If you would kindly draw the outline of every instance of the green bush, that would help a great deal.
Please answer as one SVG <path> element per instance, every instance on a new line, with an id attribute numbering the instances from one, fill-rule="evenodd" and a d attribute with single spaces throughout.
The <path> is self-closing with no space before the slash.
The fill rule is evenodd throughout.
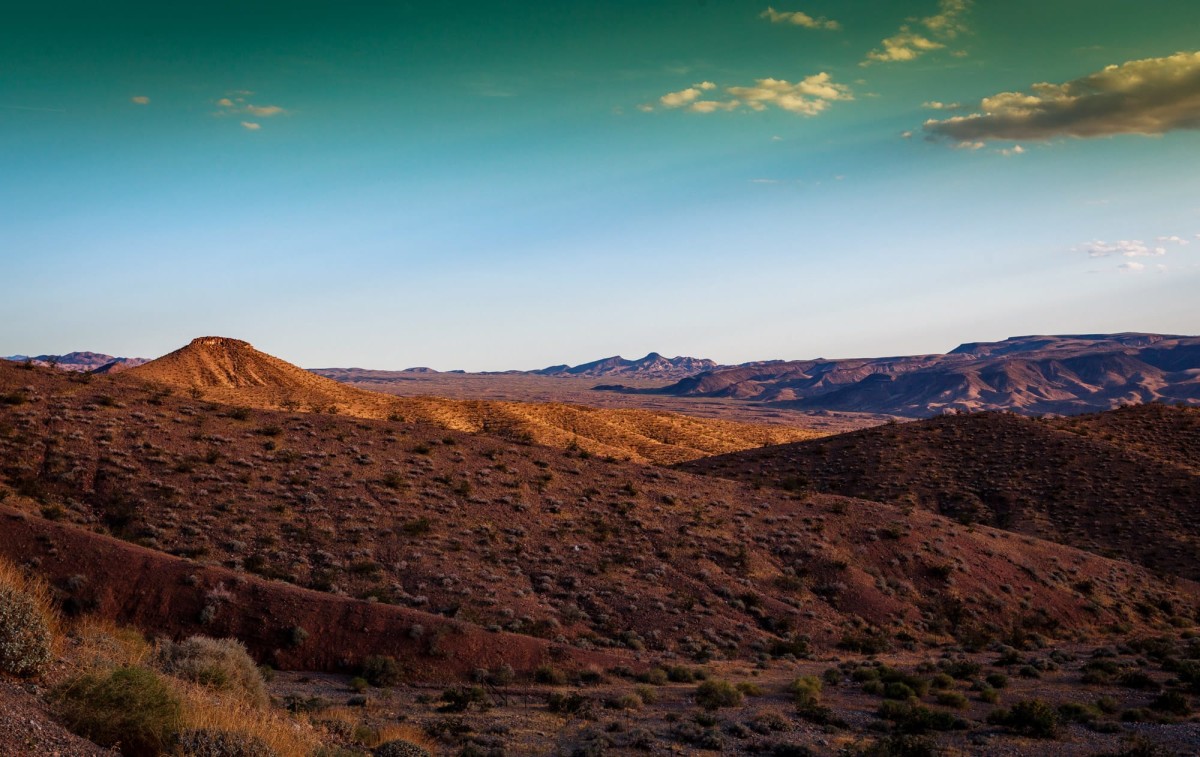
<path id="1" fill-rule="evenodd" d="M 720 680 L 705 680 L 697 689 L 694 695 L 694 699 L 699 706 L 709 710 L 713 710 L 725 707 L 732 707 L 742 704 L 743 694 L 739 689 L 728 681 Z"/>
<path id="2" fill-rule="evenodd" d="M 1008 727 L 1020 733 L 1039 738 L 1054 738 L 1058 733 L 1060 722 L 1059 713 L 1053 706 L 1042 700 L 1022 700 L 1014 704 L 1011 709 L 1002 709 L 994 711 L 987 718 L 989 723 Z"/>
<path id="3" fill-rule="evenodd" d="M 181 707 L 179 698 L 166 682 L 154 671 L 139 667 L 125 667 L 106 673 L 89 673 L 56 688 L 53 697 L 63 723 L 73 732 L 102 746 L 117 746 L 125 757 L 156 757 L 167 750 L 180 729 Z"/>
<path id="4" fill-rule="evenodd" d="M 400 683 L 403 676 L 401 667 L 394 657 L 379 655 L 371 655 L 364 660 L 361 671 L 361 677 L 373 686 L 380 687 L 390 687 Z"/>
<path id="5" fill-rule="evenodd" d="M 218 690 L 235 694 L 254 706 L 263 707 L 269 703 L 269 696 L 261 672 L 249 655 L 242 643 L 234 639 L 215 639 L 203 636 L 193 636 L 179 643 L 166 641 L 159 644 L 155 657 L 155 663 L 161 670 L 182 679 L 194 682 Z"/>
<path id="6" fill-rule="evenodd" d="M 35 676 L 42 672 L 51 659 L 53 634 L 51 625 L 52 619 L 44 588 L 39 584 L 26 580 L 11 564 L 3 563 L 0 567 L 0 671 L 20 677 Z"/>

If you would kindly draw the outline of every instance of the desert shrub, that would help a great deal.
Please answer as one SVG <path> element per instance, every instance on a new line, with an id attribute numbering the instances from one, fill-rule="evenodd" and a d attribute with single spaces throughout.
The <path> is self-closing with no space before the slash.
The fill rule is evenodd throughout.
<path id="1" fill-rule="evenodd" d="M 583 717 L 590 717 L 593 709 L 593 704 L 592 700 L 582 695 L 575 693 L 564 694 L 556 692 L 550 694 L 547 700 L 548 709 L 552 712 L 565 715 L 577 715 Z"/>
<path id="2" fill-rule="evenodd" d="M 671 666 L 666 669 L 667 676 L 669 681 L 677 683 L 689 683 L 694 682 L 697 678 L 696 671 L 685 666 L 677 665 Z"/>
<path id="3" fill-rule="evenodd" d="M 1058 706 L 1058 713 L 1061 720 L 1067 722 L 1087 723 L 1095 720 L 1097 716 L 1096 710 L 1090 706 L 1084 704 L 1072 702 L 1068 702 Z"/>
<path id="4" fill-rule="evenodd" d="M 886 700 L 881 705 L 878 713 L 880 717 L 893 722 L 898 732 L 910 734 L 921 734 L 934 731 L 964 730 L 967 726 L 965 721 L 947 712 L 934 710 L 918 704 L 891 700 Z"/>
<path id="5" fill-rule="evenodd" d="M 1173 715 L 1185 716 L 1191 713 L 1191 708 L 1187 697 L 1176 691 L 1167 691 L 1157 696 L 1149 705 L 1152 710 Z"/>
<path id="6" fill-rule="evenodd" d="M 743 700 L 743 694 L 737 687 L 726 680 L 705 680 L 697 689 L 694 695 L 694 699 L 699 706 L 709 710 L 713 710 L 725 707 L 739 706 Z"/>
<path id="7" fill-rule="evenodd" d="M 380 687 L 389 687 L 399 684 L 402 679 L 402 670 L 400 665 L 394 657 L 381 655 L 371 655 L 364 660 L 361 671 L 361 677 L 373 686 Z"/>
<path id="8" fill-rule="evenodd" d="M 886 737 L 867 746 L 850 753 L 855 757 L 934 757 L 938 752 L 932 742 L 926 737 L 902 734 L 897 734 Z"/>
<path id="9" fill-rule="evenodd" d="M 669 680 L 667 671 L 661 668 L 656 667 L 648 670 L 638 675 L 636 679 L 640 682 L 658 686 L 665 685 Z"/>
<path id="10" fill-rule="evenodd" d="M 1002 673 L 995 672 L 987 675 L 985 679 L 986 683 L 991 687 L 997 689 L 1004 689 L 1008 684 L 1008 676 Z"/>
<path id="11" fill-rule="evenodd" d="M 180 643 L 165 641 L 160 644 L 155 655 L 155 663 L 161 670 L 184 680 L 194 682 L 213 689 L 231 693 L 259 707 L 269 704 L 269 697 L 260 671 L 241 643 L 234 639 L 217 639 L 201 636 L 193 636 Z"/>
<path id="12" fill-rule="evenodd" d="M 549 685 L 565 685 L 567 681 L 567 676 L 562 670 L 550 665 L 542 665 L 535 670 L 534 677 L 536 682 Z"/>
<path id="13" fill-rule="evenodd" d="M 635 688 L 635 693 L 642 702 L 647 705 L 654 705 L 658 700 L 658 694 L 651 686 L 639 686 Z"/>
<path id="14" fill-rule="evenodd" d="M 483 688 L 478 686 L 470 687 L 457 687 L 445 690 L 440 699 L 445 703 L 439 710 L 445 712 L 464 712 L 474 704 L 481 709 L 486 709 L 491 706 L 492 702 Z"/>
<path id="15" fill-rule="evenodd" d="M 51 659 L 55 624 L 55 617 L 50 600 L 49 590 L 43 582 L 26 577 L 16 566 L 0 558 L 0 672 L 21 677 L 34 676 L 43 671 Z"/>
<path id="16" fill-rule="evenodd" d="M 1057 735 L 1060 723 L 1059 713 L 1053 706 L 1042 700 L 1022 700 L 1014 704 L 1011 709 L 1000 709 L 989 714 L 987 720 L 991 724 L 1004 726 L 1023 734 L 1039 738 L 1053 738 Z"/>
<path id="17" fill-rule="evenodd" d="M 789 685 L 788 690 L 797 706 L 802 707 L 819 702 L 822 690 L 822 682 L 814 676 L 803 676 L 796 679 Z"/>
<path id="18" fill-rule="evenodd" d="M 387 742 L 375 748 L 372 753 L 376 757 L 432 757 L 432 753 L 424 747 L 407 740 L 400 739 Z"/>
<path id="19" fill-rule="evenodd" d="M 102 746 L 118 746 L 125 757 L 156 757 L 167 749 L 177 734 L 181 721 L 181 706 L 179 698 L 167 683 L 153 670 L 140 667 L 126 667 L 103 673 L 86 674 L 64 684 L 55 690 L 53 697 L 63 723 L 73 732 Z"/>
<path id="20" fill-rule="evenodd" d="M 936 696 L 936 702 L 940 705 L 952 707 L 959 709 L 965 708 L 968 703 L 967 697 L 958 692 L 952 691 L 939 691 Z"/>
<path id="21" fill-rule="evenodd" d="M 252 735 L 205 729 L 185 730 L 179 737 L 178 750 L 183 757 L 279 757 L 277 752 L 260 739 Z"/>

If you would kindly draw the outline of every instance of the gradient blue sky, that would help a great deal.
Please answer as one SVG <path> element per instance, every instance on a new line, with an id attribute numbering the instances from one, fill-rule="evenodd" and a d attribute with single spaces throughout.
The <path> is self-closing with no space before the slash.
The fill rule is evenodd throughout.
<path id="1" fill-rule="evenodd" d="M 300 365 L 509 369 L 656 351 L 738 361 L 946 351 L 961 342 L 1023 334 L 1135 330 L 1200 334 L 1200 40 L 1200 2 L 1049 1 L 770 2 L 731 1 L 491 2 L 8 3 L 0 33 L 0 354 L 91 350 L 152 358 L 205 333 L 235 336 Z"/>

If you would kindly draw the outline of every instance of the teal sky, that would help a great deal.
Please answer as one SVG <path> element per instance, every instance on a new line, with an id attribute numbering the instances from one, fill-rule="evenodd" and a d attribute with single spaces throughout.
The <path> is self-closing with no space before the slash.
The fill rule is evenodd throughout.
<path id="1" fill-rule="evenodd" d="M 1023 334 L 1134 330 L 1200 334 L 1200 2 L 1099 0 L 840 2 L 654 1 L 280 3 L 0 2 L 0 261 L 6 274 L 0 308 L 0 354 L 90 350 L 155 357 L 205 333 L 238 337 L 301 365 L 509 369 L 656 351 L 736 361 L 946 351 L 961 342 Z"/>

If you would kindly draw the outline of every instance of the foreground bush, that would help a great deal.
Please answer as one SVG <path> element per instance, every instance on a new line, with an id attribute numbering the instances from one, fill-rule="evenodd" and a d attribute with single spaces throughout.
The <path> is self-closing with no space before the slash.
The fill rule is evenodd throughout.
<path id="1" fill-rule="evenodd" d="M 233 694 L 256 706 L 262 707 L 270 702 L 261 673 L 241 643 L 233 639 L 214 639 L 202 636 L 193 636 L 180 643 L 165 641 L 160 644 L 154 660 L 160 669 L 181 679 Z"/>
<path id="2" fill-rule="evenodd" d="M 16 566 L 0 558 L 0 672 L 22 677 L 36 676 L 42 672 L 51 659 L 54 630 L 54 615 L 45 583 L 28 578 Z"/>
<path id="3" fill-rule="evenodd" d="M 63 723 L 72 731 L 102 746 L 118 746 L 125 757 L 155 757 L 167 750 L 177 734 L 181 723 L 181 706 L 179 698 L 167 683 L 154 671 L 138 667 L 116 669 L 109 673 L 90 673 L 70 681 L 57 689 L 53 696 Z"/>

